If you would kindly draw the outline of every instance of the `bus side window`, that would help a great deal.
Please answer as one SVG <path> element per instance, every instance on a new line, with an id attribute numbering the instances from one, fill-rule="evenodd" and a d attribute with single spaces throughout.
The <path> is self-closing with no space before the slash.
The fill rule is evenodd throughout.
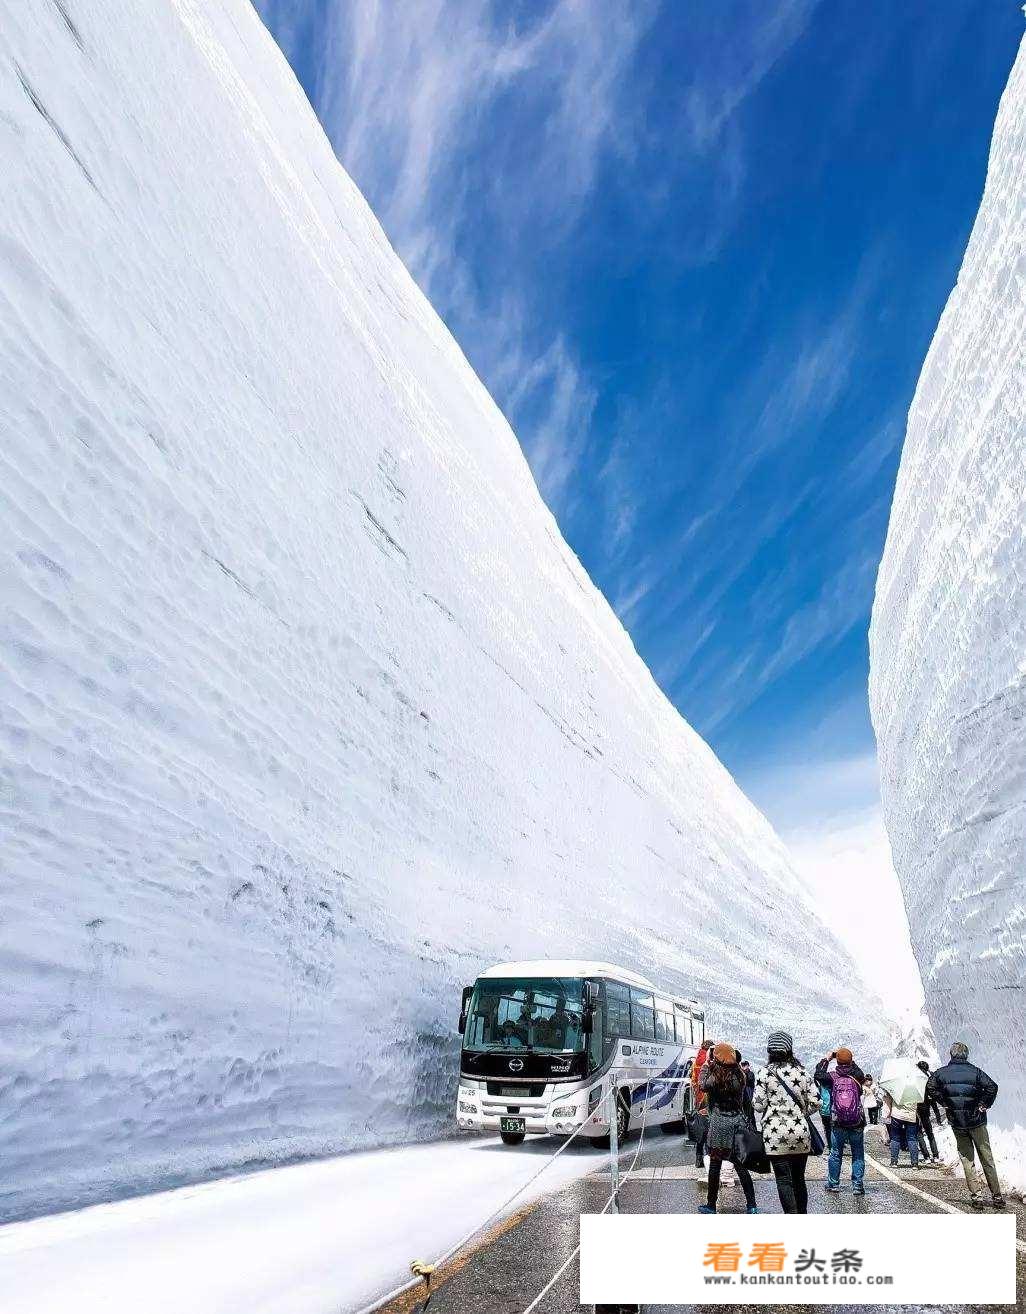
<path id="1" fill-rule="evenodd" d="M 630 992 L 631 1014 L 631 1034 L 635 1039 L 655 1040 L 654 1004 L 653 996 L 647 992 L 632 988 Z"/>
<path id="2" fill-rule="evenodd" d="M 656 998 L 655 1003 L 655 1020 L 656 1040 L 662 1043 L 672 1043 L 674 1039 L 674 1026 L 672 1006 L 668 1001 Z"/>
<path id="3" fill-rule="evenodd" d="M 686 1046 L 691 1045 L 693 1041 L 688 1017 L 680 1007 L 675 1007 L 674 1011 L 677 1043 Z"/>
<path id="4" fill-rule="evenodd" d="M 606 1005 L 604 1021 L 605 1039 L 610 1041 L 631 1036 L 628 987 L 608 980 L 605 984 Z"/>

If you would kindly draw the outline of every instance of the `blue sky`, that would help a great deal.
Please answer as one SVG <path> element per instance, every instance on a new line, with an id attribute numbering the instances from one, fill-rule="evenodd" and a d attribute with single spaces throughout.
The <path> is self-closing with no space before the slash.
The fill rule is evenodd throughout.
<path id="1" fill-rule="evenodd" d="M 614 606 L 663 689 L 781 829 L 797 841 L 863 823 L 882 837 L 866 694 L 868 621 L 908 405 L 937 319 L 954 281 L 982 191 L 994 114 L 1024 27 L 1020 8 L 1003 0 L 779 0 L 563 0 L 540 3 L 433 0 L 258 0 L 257 7 L 293 65 L 342 161 L 516 430 L 542 491 L 569 542 Z"/>

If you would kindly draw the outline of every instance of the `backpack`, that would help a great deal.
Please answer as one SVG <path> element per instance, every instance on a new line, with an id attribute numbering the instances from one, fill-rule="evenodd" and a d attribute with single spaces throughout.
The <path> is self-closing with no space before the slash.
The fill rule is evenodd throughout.
<path id="1" fill-rule="evenodd" d="M 820 1112 L 822 1117 L 829 1118 L 831 1114 L 831 1094 L 830 1087 L 824 1084 L 820 1086 L 819 1093 Z"/>
<path id="2" fill-rule="evenodd" d="M 862 1122 L 861 1086 L 853 1076 L 846 1074 L 842 1075 L 835 1072 L 833 1076 L 832 1093 L 833 1118 L 835 1123 L 842 1127 L 855 1128 Z"/>

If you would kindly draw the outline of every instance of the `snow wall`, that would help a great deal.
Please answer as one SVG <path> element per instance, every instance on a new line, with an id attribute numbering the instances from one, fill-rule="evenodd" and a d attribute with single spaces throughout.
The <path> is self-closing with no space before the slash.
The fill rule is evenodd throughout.
<path id="1" fill-rule="evenodd" d="M 1018 56 L 998 112 L 983 199 L 958 279 L 931 345 L 912 404 L 871 626 L 871 704 L 879 745 L 885 814 L 938 1049 L 945 1057 L 952 1041 L 963 1040 L 1003 1089 L 991 1119 L 1026 1151 L 1026 1023 L 1024 972 L 1026 835 L 1026 44 Z"/>
<path id="2" fill-rule="evenodd" d="M 514 436 L 337 161 L 291 71 L 245 0 L 131 4 L 126 0 L 0 1 L 0 520 L 5 546 L 0 613 L 0 973 L 0 1207 L 7 1218 L 257 1162 L 426 1137 L 451 1129 L 460 987 L 493 961 L 541 956 L 610 957 L 706 1001 L 714 1029 L 756 1050 L 769 1027 L 792 1026 L 806 1054 L 840 1038 L 879 1049 L 885 1034 L 862 1027 L 867 997 L 852 963 L 821 925 L 772 830 L 662 694 L 544 507 Z"/>

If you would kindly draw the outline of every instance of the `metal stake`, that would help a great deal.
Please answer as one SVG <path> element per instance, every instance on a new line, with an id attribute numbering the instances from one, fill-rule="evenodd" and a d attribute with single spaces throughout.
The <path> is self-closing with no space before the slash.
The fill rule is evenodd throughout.
<path id="1" fill-rule="evenodd" d="M 613 1073 L 611 1077 L 610 1141 L 611 1199 L 610 1211 L 614 1214 L 618 1214 L 619 1164 L 618 1121 L 618 1089 L 617 1074 Z"/>

